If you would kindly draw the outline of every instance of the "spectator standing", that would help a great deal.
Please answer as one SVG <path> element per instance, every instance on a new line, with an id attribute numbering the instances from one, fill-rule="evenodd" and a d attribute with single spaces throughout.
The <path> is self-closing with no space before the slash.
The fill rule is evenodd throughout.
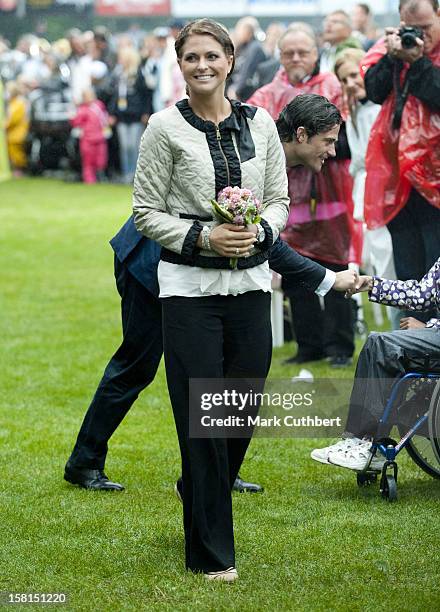
<path id="1" fill-rule="evenodd" d="M 344 270 L 349 262 L 357 261 L 360 256 L 358 244 L 359 233 L 353 221 L 352 182 L 348 169 L 349 163 L 345 152 L 339 151 L 337 159 L 326 162 L 321 172 L 315 174 L 309 168 L 297 167 L 288 170 L 290 205 L 289 217 L 283 237 L 292 248 L 335 271 Z M 289 359 L 287 363 L 299 363 L 321 359 L 328 355 L 336 368 L 348 364 L 354 351 L 353 316 L 350 302 L 332 290 L 324 297 L 324 310 L 317 295 L 310 295 L 300 286 L 291 286 L 285 282 L 284 288 L 291 301 L 293 325 L 298 346 L 298 354 Z M 279 43 L 282 66 L 272 82 L 255 92 L 248 102 L 266 109 L 275 120 L 284 106 L 299 94 L 314 93 L 322 95 L 338 107 L 342 107 L 342 89 L 335 74 L 319 72 L 318 51 L 316 40 L 308 30 L 287 30 Z M 316 151 L 316 161 L 320 170 L 326 156 L 322 151 Z M 357 246 L 356 254 L 353 246 Z"/>
<path id="2" fill-rule="evenodd" d="M 83 33 L 78 29 L 72 29 L 66 35 L 70 45 L 71 51 L 70 55 L 66 63 L 70 71 L 70 85 L 72 92 L 72 98 L 76 105 L 82 104 L 83 92 L 91 87 L 91 71 L 92 57 L 86 54 Z"/>
<path id="3" fill-rule="evenodd" d="M 174 45 L 177 37 L 184 24 L 182 20 L 176 19 L 170 21 L 168 28 L 158 28 L 157 34 L 168 32 L 166 33 L 166 42 L 160 63 L 159 86 L 161 99 L 164 107 L 171 106 L 184 97 L 185 85 L 177 62 Z"/>
<path id="4" fill-rule="evenodd" d="M 93 59 L 100 61 L 105 63 L 109 71 L 113 70 L 116 64 L 116 55 L 110 46 L 111 34 L 105 26 L 97 26 L 93 32 L 94 37 L 95 53 Z"/>
<path id="5" fill-rule="evenodd" d="M 352 35 L 360 41 L 364 50 L 368 51 L 378 38 L 376 28 L 374 24 L 371 9 L 368 4 L 360 3 L 354 6 L 351 12 L 351 21 L 353 29 Z"/>
<path id="6" fill-rule="evenodd" d="M 440 16 L 438 0 L 400 0 L 400 18 L 407 26 L 420 28 L 423 33 L 423 40 L 418 37 L 410 48 L 404 48 L 397 28 L 387 28 L 385 37 L 368 52 L 362 63 L 367 95 L 370 100 L 383 106 L 372 129 L 366 160 L 365 218 L 370 230 L 386 224 L 391 234 L 397 278 L 401 280 L 420 279 L 438 258 L 440 251 L 440 190 L 439 186 L 440 166 Z M 437 314 L 432 310 L 425 313 L 425 321 Z"/>
<path id="7" fill-rule="evenodd" d="M 0 181 L 6 180 L 10 178 L 10 173 L 8 156 L 6 138 L 6 131 L 4 125 L 5 111 L 4 106 L 3 83 L 0 77 Z"/>
<path id="8" fill-rule="evenodd" d="M 259 24 L 256 18 L 247 16 L 240 19 L 236 24 L 233 33 L 233 37 L 236 48 L 236 64 L 230 82 L 228 93 L 230 97 L 245 101 L 251 96 L 258 87 L 258 81 L 256 77 L 256 71 L 259 65 L 267 59 L 265 52 L 261 43 L 257 40 L 256 35 L 259 29 Z"/>
<path id="9" fill-rule="evenodd" d="M 160 78 L 160 65 L 161 51 L 157 36 L 149 35 L 144 38 L 141 50 L 141 68 L 144 78 L 146 86 L 151 91 L 152 101 L 152 113 L 157 112 L 163 108 L 163 105 L 160 100 L 159 82 Z"/>
<path id="10" fill-rule="evenodd" d="M 169 47 L 172 47 L 172 41 L 169 41 L 169 29 L 165 27 L 158 27 L 153 31 L 154 41 L 150 46 L 156 49 L 154 55 L 157 55 L 157 59 L 151 67 L 150 61 L 146 62 L 143 68 L 144 75 L 147 80 L 148 76 L 148 71 L 152 72 L 157 80 L 157 84 L 153 95 L 153 99 L 152 103 L 154 112 L 158 112 L 167 106 L 164 96 L 171 98 L 171 93 L 167 93 L 171 90 L 171 85 L 167 86 L 170 80 L 163 76 L 164 73 L 168 73 L 168 67 L 171 60 Z M 149 85 L 146 79 L 147 87 Z M 142 54 L 145 55 L 145 50 Z"/>
<path id="11" fill-rule="evenodd" d="M 29 122 L 27 104 L 26 100 L 22 94 L 22 90 L 16 81 L 10 81 L 6 84 L 7 100 L 7 107 L 5 124 L 8 152 L 11 167 L 15 176 L 20 176 L 27 165 L 27 157 L 25 147 L 26 140 L 29 129 Z"/>
<path id="12" fill-rule="evenodd" d="M 28 48 L 28 54 L 26 59 L 20 69 L 20 75 L 30 86 L 32 88 L 38 87 L 40 83 L 49 77 L 50 71 L 44 60 L 45 55 L 50 52 L 50 44 L 45 39 L 31 38 Z"/>
<path id="13" fill-rule="evenodd" d="M 135 49 L 129 46 L 124 46 L 118 50 L 118 63 L 112 75 L 110 86 L 111 97 L 108 106 L 108 111 L 110 115 L 110 123 L 116 127 L 119 144 L 120 163 L 123 182 L 131 183 L 134 175 L 141 136 L 144 128 L 152 111 L 152 98 L 151 91 L 147 88 L 140 64 L 140 55 Z"/>
<path id="14" fill-rule="evenodd" d="M 255 78 L 257 89 L 272 81 L 280 67 L 279 50 L 278 42 L 286 30 L 282 23 L 274 22 L 268 25 L 266 32 L 266 38 L 264 42 L 264 49 L 267 59 L 259 64 L 256 69 Z"/>
<path id="15" fill-rule="evenodd" d="M 95 183 L 97 179 L 97 175 L 101 176 L 107 165 L 107 137 L 109 128 L 108 123 L 108 115 L 102 102 L 96 99 L 96 95 L 93 89 L 84 90 L 83 97 L 83 101 L 78 109 L 75 117 L 71 119 L 72 126 L 80 129 L 80 150 L 82 169 L 82 175 L 84 183 Z"/>
<path id="16" fill-rule="evenodd" d="M 348 115 L 346 123 L 347 138 L 351 153 L 350 173 L 354 181 L 353 191 L 354 213 L 355 220 L 364 223 L 364 198 L 366 171 L 365 166 L 365 158 L 371 130 L 381 107 L 367 99 L 364 83 L 360 70 L 360 64 L 365 54 L 362 50 L 348 48 L 342 52 L 336 60 L 335 67 L 335 73 L 342 85 L 345 102 L 348 108 Z M 363 269 L 378 276 L 386 278 L 396 278 L 393 256 L 391 237 L 387 228 L 384 226 L 373 230 L 365 230 L 364 235 L 364 242 L 362 256 L 362 265 Z M 393 328 L 398 328 L 399 324 L 397 319 L 398 311 L 390 307 L 388 313 L 393 323 Z M 361 297 L 355 294 L 354 298 Z M 376 303 L 373 307 L 379 307 Z"/>
<path id="17" fill-rule="evenodd" d="M 286 31 L 286 26 L 280 22 L 271 22 L 267 27 L 265 33 L 265 38 L 263 44 L 263 48 L 267 58 L 279 58 L 279 51 L 278 42 L 281 37 Z"/>
<path id="18" fill-rule="evenodd" d="M 323 46 L 320 57 L 321 72 L 329 72 L 333 71 L 335 61 L 337 54 L 348 47 L 357 48 L 362 48 L 361 42 L 352 35 L 352 28 L 349 15 L 344 10 L 336 10 L 325 17 L 323 24 L 323 32 L 322 36 L 323 42 Z"/>

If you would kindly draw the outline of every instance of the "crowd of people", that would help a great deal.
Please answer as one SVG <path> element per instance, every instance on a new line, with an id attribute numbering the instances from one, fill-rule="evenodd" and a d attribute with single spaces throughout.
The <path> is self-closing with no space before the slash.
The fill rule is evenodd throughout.
<path id="1" fill-rule="evenodd" d="M 306 23 L 270 24 L 263 42 L 255 17 L 240 18 L 232 32 L 210 19 L 171 24 L 139 40 L 121 34 L 115 46 L 104 29 L 83 33 L 71 30 L 66 40 L 36 54 L 19 47 L 20 60 L 7 66 L 17 72 L 6 84 L 8 106 L 6 128 L 10 130 L 12 112 L 26 120 L 26 102 L 54 79 L 69 89 L 74 108 L 67 120 L 78 132 L 83 181 L 92 183 L 108 174 L 112 152 L 118 151 L 117 167 L 124 182 L 133 183 L 133 214 L 111 243 L 115 253 L 115 274 L 122 301 L 123 342 L 108 364 L 65 468 L 65 480 L 89 489 L 120 490 L 124 488 L 103 473 L 109 439 L 139 394 L 153 379 L 163 352 L 183 471 L 175 489 L 183 504 L 186 568 L 212 579 L 230 581 L 237 579 L 230 490 L 242 486 L 239 471 L 251 437 L 200 439 L 189 434 L 189 416 L 192 409 L 187 380 L 234 378 L 265 381 L 271 362 L 270 298 L 272 270 L 279 272 L 291 303 L 298 350 L 288 363 L 303 363 L 327 358 L 335 368 L 349 365 L 355 348 L 352 295 L 368 290 L 371 301 L 402 310 L 403 318 L 394 317 L 395 332 L 371 335 L 359 357 L 344 440 L 311 453 L 314 460 L 358 470 L 365 466 L 391 380 L 402 373 L 409 358 L 428 353 L 440 357 L 440 191 L 439 187 L 440 19 L 438 0 L 400 0 L 401 27 L 388 27 L 378 39 L 368 6 L 357 4 L 351 17 L 341 9 L 326 15 L 319 36 Z M 255 223 L 234 225 L 213 219 L 211 202 L 228 185 L 249 190 L 265 207 Z M 14 170 L 22 172 L 26 162 L 25 143 L 7 141 Z M 53 60 L 53 48 L 65 48 L 62 62 Z M 361 264 L 368 274 L 358 276 Z"/>
<path id="2" fill-rule="evenodd" d="M 59 142 L 51 143 L 56 127 L 63 145 L 70 133 L 69 121 L 78 109 L 81 119 L 81 127 L 76 121 L 73 136 L 82 146 L 67 147 L 65 163 L 77 170 L 81 168 L 83 181 L 110 180 L 132 183 L 140 137 L 151 114 L 175 103 L 185 95 L 185 86 L 175 58 L 174 41 L 185 22 L 174 20 L 149 32 L 135 28 L 123 33 L 112 33 L 103 26 L 97 26 L 93 31 L 69 30 L 64 38 L 51 42 L 32 33 L 21 36 L 14 47 L 0 35 L 0 76 L 6 86 L 7 118 L 7 135 L 11 165 L 15 175 L 30 170 L 51 170 L 59 158 L 58 154 L 51 155 L 50 147 L 58 150 Z M 280 66 L 279 40 L 289 26 L 285 23 L 271 22 L 264 32 L 255 18 L 245 17 L 237 22 L 230 34 L 238 53 L 235 69 L 228 81 L 228 96 L 245 102 L 259 88 L 272 80 Z M 332 70 L 332 62 L 328 59 L 346 47 L 366 48 L 378 37 L 368 5 L 358 4 L 351 16 L 339 10 L 325 18 L 321 33 L 315 35 L 323 68 Z M 100 160 L 96 168 L 89 163 L 91 142 L 96 143 L 98 131 L 101 135 L 100 148 L 107 150 L 107 156 L 98 155 Z M 30 142 L 37 137 L 42 140 L 43 151 L 37 154 Z M 97 113 L 93 95 L 103 104 L 106 114 Z M 43 121 L 41 97 L 48 101 Z M 314 39 L 315 33 L 306 24 L 296 24 L 309 31 Z M 63 114 L 64 126 L 59 125 Z M 54 101 L 59 104 L 54 111 Z"/>

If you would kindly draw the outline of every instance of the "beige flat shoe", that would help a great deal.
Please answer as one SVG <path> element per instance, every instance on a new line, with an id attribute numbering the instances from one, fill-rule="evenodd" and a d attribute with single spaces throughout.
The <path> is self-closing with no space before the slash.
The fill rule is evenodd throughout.
<path id="1" fill-rule="evenodd" d="M 204 573 L 204 577 L 208 580 L 214 580 L 226 582 L 232 582 L 238 579 L 238 575 L 237 570 L 233 567 L 227 568 L 229 569 L 213 572 Z"/>
<path id="2" fill-rule="evenodd" d="M 183 485 L 182 480 L 183 479 L 179 478 L 174 486 L 174 490 L 175 494 L 179 501 L 183 504 Z"/>

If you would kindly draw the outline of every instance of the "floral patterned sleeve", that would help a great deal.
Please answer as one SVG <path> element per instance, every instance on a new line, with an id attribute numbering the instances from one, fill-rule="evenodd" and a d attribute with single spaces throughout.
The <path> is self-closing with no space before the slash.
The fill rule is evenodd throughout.
<path id="1" fill-rule="evenodd" d="M 414 280 L 401 281 L 399 280 L 388 280 L 377 277 L 373 277 L 373 284 L 372 288 L 369 292 L 369 297 L 370 301 L 415 311 L 423 311 L 433 308 L 440 308 L 440 257 L 429 271 L 420 281 Z M 440 319 L 435 318 L 429 320 L 426 326 L 440 328 Z"/>
<path id="2" fill-rule="evenodd" d="M 440 319 L 436 318 L 430 318 L 426 324 L 426 327 L 439 329 L 440 331 Z"/>

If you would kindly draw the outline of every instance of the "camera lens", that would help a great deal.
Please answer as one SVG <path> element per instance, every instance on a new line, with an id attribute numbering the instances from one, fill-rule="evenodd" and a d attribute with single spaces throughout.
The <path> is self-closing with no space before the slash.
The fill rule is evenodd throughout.
<path id="1" fill-rule="evenodd" d="M 423 40 L 423 32 L 420 28 L 407 26 L 403 27 L 399 30 L 399 35 L 401 39 L 402 48 L 406 49 L 410 49 L 416 47 L 417 43 L 416 39 L 419 38 Z"/>
<path id="2" fill-rule="evenodd" d="M 403 48 L 408 49 L 415 47 L 417 44 L 416 40 L 416 36 L 412 33 L 406 33 L 401 36 L 401 43 Z"/>

